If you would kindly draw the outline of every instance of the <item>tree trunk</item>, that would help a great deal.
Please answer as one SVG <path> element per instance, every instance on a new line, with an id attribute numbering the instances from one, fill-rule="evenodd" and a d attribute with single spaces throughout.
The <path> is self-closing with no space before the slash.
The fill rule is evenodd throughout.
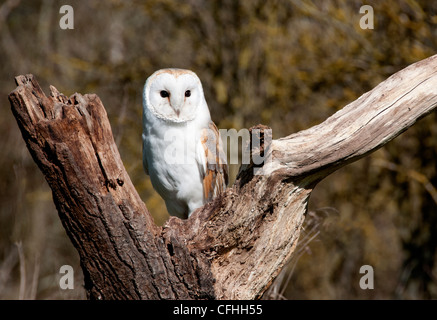
<path id="1" fill-rule="evenodd" d="M 148 210 L 136 191 L 122 163 L 103 104 L 96 94 L 75 94 L 68 99 L 51 86 L 50 98 L 46 96 L 32 75 L 16 77 L 17 87 L 9 96 L 12 109 L 30 153 L 42 171 L 53 192 L 53 199 L 67 233 L 79 253 L 88 295 L 90 299 L 253 299 L 261 296 L 292 254 L 298 240 L 311 191 L 319 181 L 337 169 L 370 153 L 387 143 L 434 109 L 437 104 L 437 55 L 414 64 L 395 74 L 317 126 L 262 145 L 256 151 L 271 159 L 260 168 L 253 164 L 242 166 L 236 181 L 224 194 L 195 212 L 186 220 L 171 217 L 163 227 L 156 226 Z M 257 126 L 261 131 L 261 140 L 269 141 L 267 127 Z"/>

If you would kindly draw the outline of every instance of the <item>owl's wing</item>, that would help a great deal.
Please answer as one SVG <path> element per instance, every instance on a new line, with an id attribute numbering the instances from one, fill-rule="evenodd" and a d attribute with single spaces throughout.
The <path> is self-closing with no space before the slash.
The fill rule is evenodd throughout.
<path id="1" fill-rule="evenodd" d="M 223 150 L 222 144 L 218 129 L 214 123 L 210 122 L 208 128 L 203 129 L 201 136 L 201 148 L 204 153 L 200 159 L 198 159 L 204 163 L 199 163 L 203 184 L 204 197 L 207 203 L 225 190 L 228 182 L 228 167 L 225 154 Z"/>

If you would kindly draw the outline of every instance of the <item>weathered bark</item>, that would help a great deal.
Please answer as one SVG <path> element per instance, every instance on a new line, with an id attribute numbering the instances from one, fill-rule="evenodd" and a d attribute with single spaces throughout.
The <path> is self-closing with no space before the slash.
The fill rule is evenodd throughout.
<path id="1" fill-rule="evenodd" d="M 16 77 L 17 88 L 9 96 L 12 109 L 29 150 L 50 185 L 60 218 L 72 242 L 79 252 L 88 296 L 93 299 L 251 299 L 260 297 L 287 261 L 296 246 L 311 191 L 319 181 L 337 169 L 374 151 L 404 131 L 437 106 L 437 55 L 412 65 L 394 75 L 320 124 L 307 130 L 273 141 L 270 146 L 263 146 L 262 152 L 271 156 L 271 161 L 261 168 L 263 175 L 253 175 L 253 164 L 242 167 L 235 183 L 221 196 L 198 210 L 187 221 L 172 217 L 162 228 L 155 225 L 149 212 L 137 193 L 123 165 L 113 138 L 107 115 L 99 98 L 92 94 L 65 97 L 52 86 L 50 97 L 46 97 L 32 75 Z"/>

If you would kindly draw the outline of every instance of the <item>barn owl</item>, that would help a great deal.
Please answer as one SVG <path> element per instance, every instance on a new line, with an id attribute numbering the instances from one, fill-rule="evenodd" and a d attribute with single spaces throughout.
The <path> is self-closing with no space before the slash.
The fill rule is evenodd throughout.
<path id="1" fill-rule="evenodd" d="M 143 164 L 145 171 L 150 177 L 153 187 L 165 201 L 169 214 L 184 218 L 189 217 L 193 211 L 206 203 L 225 190 L 228 180 L 228 169 L 219 132 L 216 126 L 212 121 L 200 80 L 194 72 L 181 69 L 163 69 L 155 72 L 146 81 L 143 92 Z"/>

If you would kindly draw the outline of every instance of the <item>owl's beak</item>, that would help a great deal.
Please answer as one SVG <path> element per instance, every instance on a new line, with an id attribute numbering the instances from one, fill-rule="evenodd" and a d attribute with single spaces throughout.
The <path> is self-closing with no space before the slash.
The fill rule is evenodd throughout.
<path id="1" fill-rule="evenodd" d="M 179 117 L 181 112 L 181 108 L 183 104 L 183 100 L 179 99 L 178 100 L 177 94 L 170 96 L 170 104 L 173 109 L 178 117 Z"/>
<path id="2" fill-rule="evenodd" d="M 177 117 L 178 117 L 180 116 L 181 108 L 179 105 L 173 106 L 173 105 L 171 106 L 175 113 L 176 113 Z"/>

